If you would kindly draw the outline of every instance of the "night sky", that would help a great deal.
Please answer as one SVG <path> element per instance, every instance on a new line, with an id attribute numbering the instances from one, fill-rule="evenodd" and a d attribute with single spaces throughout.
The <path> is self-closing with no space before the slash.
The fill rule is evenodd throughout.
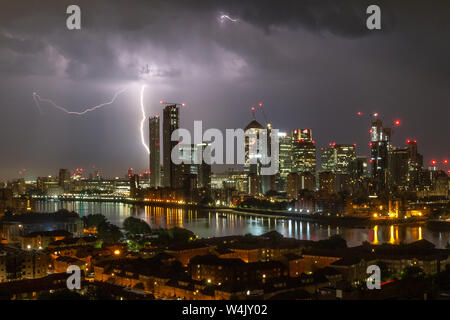
<path id="1" fill-rule="evenodd" d="M 107 1 L 17 0 L 0 2 L 0 179 L 17 178 L 19 169 L 26 168 L 25 178 L 30 179 L 40 175 L 57 174 L 58 168 L 91 168 L 94 164 L 105 176 L 123 176 L 127 168 L 148 169 L 148 156 L 140 140 L 139 124 L 141 119 L 139 92 L 142 84 L 147 84 L 145 103 L 147 115 L 162 114 L 160 100 L 188 103 L 181 113 L 183 127 L 191 128 L 194 120 L 203 120 L 204 128 L 243 128 L 251 119 L 250 106 L 262 101 L 267 115 L 275 128 L 290 130 L 294 128 L 311 128 L 318 147 L 331 143 L 358 143 L 358 155 L 368 154 L 369 118 L 358 118 L 355 112 L 378 113 L 388 126 L 399 118 L 403 125 L 394 131 L 394 145 L 404 146 L 407 138 L 417 139 L 425 160 L 450 158 L 449 120 L 450 114 L 450 1 L 339 1 L 187 0 L 181 1 L 155 0 Z M 75 112 L 111 99 L 113 94 L 124 87 L 128 88 L 113 104 L 82 116 L 68 115 L 43 102 L 41 115 L 33 99 L 33 91 Z M 382 11 L 382 30 L 368 31 L 365 26 L 368 4 L 378 4 Z M 81 7 L 82 30 L 69 31 L 66 27 L 66 7 L 74 3 Z M 219 20 L 220 14 L 227 14 L 238 21 Z M 138 71 L 148 63 L 150 74 L 143 75 Z M 263 123 L 263 116 L 258 112 L 257 119 Z"/>

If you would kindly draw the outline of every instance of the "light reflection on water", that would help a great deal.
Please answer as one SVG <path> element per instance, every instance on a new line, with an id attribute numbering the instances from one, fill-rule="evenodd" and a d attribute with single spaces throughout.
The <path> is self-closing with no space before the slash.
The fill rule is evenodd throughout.
<path id="1" fill-rule="evenodd" d="M 328 225 L 320 225 L 316 223 L 296 220 L 246 216 L 235 214 L 227 214 L 227 218 L 220 217 L 218 213 L 212 211 L 187 209 L 155 207 L 151 206 L 139 206 L 121 203 L 103 202 L 87 202 L 75 201 L 71 202 L 49 201 L 40 201 L 35 204 L 37 212 L 54 212 L 62 208 L 76 212 L 82 216 L 98 213 L 105 215 L 109 221 L 120 226 L 126 217 L 135 216 L 146 220 L 152 228 L 170 228 L 176 226 L 189 229 L 201 237 L 225 236 L 251 233 L 255 235 L 259 235 L 272 230 L 276 230 L 284 236 L 307 240 L 321 240 L 336 234 L 340 235 L 347 240 L 349 246 L 360 245 L 364 240 L 373 243 L 382 243 L 386 242 L 396 244 L 403 242 L 410 242 L 423 239 L 433 242 L 438 248 L 444 248 L 450 237 L 450 232 L 436 232 L 429 230 L 424 226 L 377 226 L 370 228 L 358 228 L 336 227 Z"/>

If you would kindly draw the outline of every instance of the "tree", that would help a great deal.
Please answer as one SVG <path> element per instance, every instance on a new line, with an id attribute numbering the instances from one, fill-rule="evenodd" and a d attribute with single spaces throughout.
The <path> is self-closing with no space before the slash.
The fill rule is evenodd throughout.
<path id="1" fill-rule="evenodd" d="M 239 204 L 240 207 L 249 208 L 253 208 L 273 210 L 286 210 L 289 204 L 290 203 L 285 201 L 279 202 L 272 202 L 268 200 L 262 199 L 258 199 L 250 197 L 246 199 Z"/>
<path id="2" fill-rule="evenodd" d="M 381 273 L 381 280 L 383 281 L 387 281 L 391 279 L 392 277 L 392 273 L 389 269 L 389 265 L 386 263 L 381 261 L 377 263 L 380 269 Z"/>
<path id="3" fill-rule="evenodd" d="M 401 273 L 402 278 L 405 279 L 423 279 L 424 277 L 424 273 L 423 269 L 417 266 L 407 266 Z"/>
<path id="4" fill-rule="evenodd" d="M 94 227 L 98 228 L 99 225 L 103 223 L 107 222 L 107 220 L 105 216 L 101 214 L 91 214 L 87 216 L 85 216 L 82 218 L 84 222 L 85 226 L 85 227 L 89 228 Z"/>
<path id="5" fill-rule="evenodd" d="M 194 241 L 198 238 L 192 231 L 177 227 L 175 227 L 168 230 L 166 229 L 160 229 L 155 232 L 158 234 L 158 239 L 155 241 L 151 242 L 160 245 L 166 245 L 176 243 L 185 243 L 189 242 Z"/>
<path id="6" fill-rule="evenodd" d="M 318 241 L 317 246 L 324 249 L 332 249 L 347 248 L 347 243 L 345 239 L 344 239 L 339 235 L 334 235 L 329 238 L 330 239 L 322 240 Z"/>
<path id="7" fill-rule="evenodd" d="M 118 227 L 106 221 L 99 224 L 97 228 L 98 232 L 98 238 L 106 242 L 114 243 L 119 241 L 122 237 L 122 233 Z"/>
<path id="8" fill-rule="evenodd" d="M 168 230 L 169 235 L 172 237 L 175 242 L 187 242 L 195 240 L 197 238 L 195 234 L 191 231 L 183 228 L 175 227 Z"/>
<path id="9" fill-rule="evenodd" d="M 146 234 L 151 233 L 151 229 L 149 225 L 144 221 L 140 219 L 132 217 L 129 217 L 124 220 L 123 225 L 124 230 L 131 234 L 135 235 L 138 234 Z"/>

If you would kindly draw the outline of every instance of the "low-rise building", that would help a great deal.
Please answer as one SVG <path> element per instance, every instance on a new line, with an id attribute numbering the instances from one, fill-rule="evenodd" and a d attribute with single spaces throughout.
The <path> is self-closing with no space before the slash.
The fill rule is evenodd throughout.
<path id="1" fill-rule="evenodd" d="M 72 235 L 70 232 L 63 230 L 56 230 L 52 231 L 45 231 L 33 232 L 22 236 L 21 239 L 22 240 L 21 247 L 24 250 L 39 250 L 44 249 L 48 247 L 50 243 L 72 237 Z"/>
<path id="2" fill-rule="evenodd" d="M 48 274 L 50 259 L 48 253 L 39 250 L 37 251 L 26 251 L 18 249 L 6 247 L 0 247 L 0 282 L 28 279 L 35 279 L 44 277 Z"/>

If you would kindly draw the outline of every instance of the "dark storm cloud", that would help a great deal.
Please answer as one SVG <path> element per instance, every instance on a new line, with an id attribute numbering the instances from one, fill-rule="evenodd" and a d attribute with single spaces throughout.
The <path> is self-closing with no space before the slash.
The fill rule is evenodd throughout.
<path id="1" fill-rule="evenodd" d="M 30 92 L 36 91 L 74 110 L 103 100 L 119 88 L 135 83 L 149 83 L 147 105 L 164 97 L 190 102 L 189 112 L 182 114 L 186 124 L 201 118 L 211 127 L 242 127 L 250 117 L 248 106 L 264 98 L 267 113 L 276 126 L 286 130 L 301 126 L 313 127 L 316 140 L 323 145 L 332 140 L 366 145 L 366 122 L 355 129 L 351 117 L 358 108 L 368 112 L 375 109 L 388 117 L 402 116 L 409 129 L 396 135 L 398 139 L 408 135 L 420 138 L 420 150 L 429 155 L 443 156 L 450 147 L 445 128 L 445 119 L 449 117 L 450 45 L 448 40 L 450 1 L 382 1 L 350 0 L 346 1 L 318 0 L 230 0 L 226 1 L 200 0 L 171 1 L 163 0 L 96 1 L 86 0 L 17 0 L 0 3 L 0 94 L 1 98 L 0 147 L 9 154 L 1 163 L 0 176 L 10 176 L 9 172 L 19 163 L 35 167 L 36 175 L 44 170 L 55 171 L 57 166 L 74 166 L 86 159 L 108 168 L 107 173 L 112 175 L 128 166 L 145 168 L 147 159 L 140 146 L 136 122 L 140 116 L 135 90 L 121 96 L 109 112 L 91 113 L 87 118 L 70 118 L 43 105 L 44 117 L 37 114 Z M 378 4 L 382 10 L 382 31 L 370 31 L 365 28 L 366 9 L 369 4 Z M 66 6 L 77 3 L 82 9 L 82 31 L 69 31 L 66 27 Z M 236 23 L 218 20 L 222 13 L 238 19 Z M 150 71 L 147 75 L 139 71 L 148 64 Z"/>
<path id="2" fill-rule="evenodd" d="M 233 15 L 263 28 L 268 32 L 272 26 L 285 26 L 296 29 L 301 27 L 311 31 L 327 31 L 340 36 L 351 37 L 367 35 L 369 32 L 365 25 L 366 16 L 365 14 L 367 6 L 378 3 L 375 1 L 354 0 L 340 1 L 331 0 L 321 1 L 310 0 L 304 1 L 298 1 L 292 0 L 282 1 L 282 6 L 278 1 L 262 0 L 263 1 L 254 0 L 242 1 L 236 0 L 227 1 L 225 5 Z M 390 6 L 386 6 L 384 14 L 384 27 L 389 28 L 392 21 Z"/>
<path id="3" fill-rule="evenodd" d="M 314 0 L 297 1 L 293 0 L 276 1 L 270 0 L 239 0 L 219 1 L 203 0 L 169 1 L 158 0 L 148 1 L 141 0 L 121 1 L 78 1 L 77 4 L 82 8 L 83 30 L 78 34 L 69 32 L 65 27 L 65 8 L 73 2 L 56 0 L 38 1 L 20 1 L 8 3 L 0 14 L 1 24 L 7 32 L 18 32 L 7 38 L 3 35 L 1 58 L 4 65 L 9 64 L 8 54 L 17 53 L 17 65 L 29 65 L 27 60 L 33 60 L 33 56 L 20 54 L 24 51 L 37 55 L 42 52 L 55 49 L 61 60 L 65 60 L 65 66 L 57 59 L 48 62 L 48 71 L 63 68 L 67 75 L 77 79 L 84 78 L 117 77 L 138 78 L 139 62 L 130 60 L 121 62 L 120 52 L 124 51 L 154 55 L 151 50 L 142 51 L 143 44 L 149 43 L 155 47 L 176 52 L 182 50 L 190 59 L 208 62 L 214 62 L 216 52 L 212 52 L 205 46 L 201 49 L 189 49 L 198 45 L 216 43 L 230 50 L 245 51 L 238 42 L 225 43 L 218 34 L 218 17 L 224 13 L 234 16 L 241 22 L 255 26 L 269 33 L 274 28 L 303 29 L 320 34 L 325 32 L 344 37 L 365 37 L 373 35 L 365 26 L 366 9 L 369 4 L 378 4 L 383 7 L 383 32 L 387 34 L 394 26 L 395 9 L 399 15 L 402 9 L 410 10 L 406 1 L 403 6 L 398 1 L 324 0 L 320 1 Z M 159 76 L 175 77 L 181 73 L 179 66 L 174 66 L 166 59 L 163 71 L 157 72 Z M 257 65 L 259 59 L 264 59 L 266 52 L 255 57 Z M 28 68 L 32 73 L 34 68 Z"/>
<path id="4" fill-rule="evenodd" d="M 228 13 L 235 16 L 241 21 L 262 28 L 268 33 L 271 27 L 304 28 L 316 32 L 326 31 L 343 36 L 363 36 L 368 33 L 365 27 L 365 1 L 296 1 L 292 0 L 280 1 L 224 1 L 192 0 L 175 2 L 158 0 L 150 1 L 139 0 L 123 1 L 80 1 L 76 3 L 82 8 L 83 36 L 78 36 L 68 32 L 65 28 L 65 8 L 73 2 L 52 0 L 44 1 L 20 1 L 8 3 L 0 14 L 1 24 L 7 32 L 16 32 L 7 37 L 3 34 L 2 41 L 2 51 L 15 52 L 18 56 L 17 64 L 27 65 L 27 58 L 33 58 L 22 54 L 26 52 L 38 55 L 53 45 L 63 59 L 67 60 L 65 71 L 68 76 L 76 78 L 89 78 L 123 76 L 133 77 L 140 66 L 127 64 L 120 68 L 117 46 L 119 41 L 129 51 L 138 50 L 144 41 L 148 41 L 167 50 L 179 50 L 186 46 L 186 41 L 201 39 L 208 41 L 214 41 L 218 18 L 221 13 Z M 385 10 L 382 18 L 386 28 L 390 10 Z M 181 71 L 157 73 L 164 76 L 177 76 Z M 3 52 L 2 57 L 5 66 L 9 61 Z M 46 69 L 53 70 L 57 68 L 49 60 L 50 66 Z M 172 70 L 172 65 L 165 68 Z M 116 65 L 114 69 L 109 66 Z M 33 68 L 28 69 L 33 73 Z"/>

